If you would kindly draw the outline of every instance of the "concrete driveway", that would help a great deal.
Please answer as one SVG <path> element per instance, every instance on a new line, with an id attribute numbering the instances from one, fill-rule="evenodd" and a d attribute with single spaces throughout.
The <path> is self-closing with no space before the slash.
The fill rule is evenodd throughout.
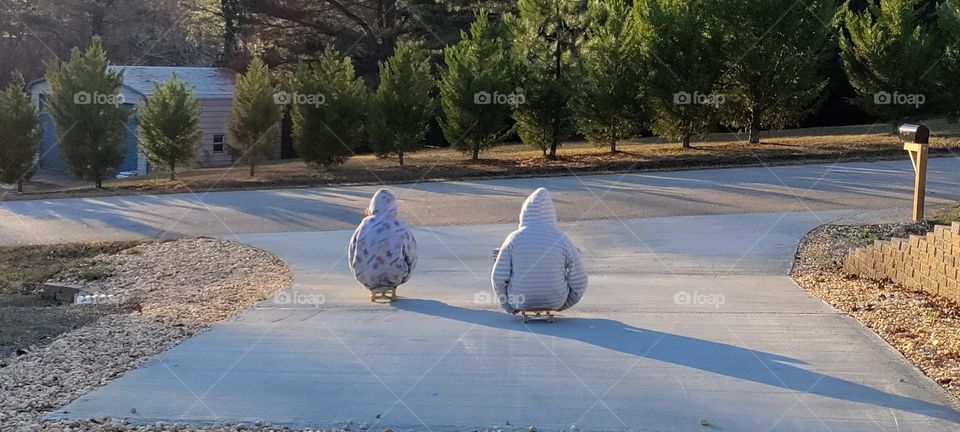
<path id="1" fill-rule="evenodd" d="M 548 187 L 558 204 L 559 216 L 563 221 L 691 215 L 772 212 L 797 212 L 833 209 L 895 209 L 894 216 L 909 216 L 913 179 L 909 160 L 888 162 L 725 169 L 695 171 L 413 184 L 396 186 L 402 210 L 414 226 L 466 225 L 514 222 L 521 201 L 538 186 Z M 137 196 L 0 202 L 0 245 L 207 235 L 227 236 L 268 232 L 304 232 L 351 229 L 361 218 L 361 211 L 377 187 L 339 187 L 296 189 Z M 960 200 L 960 158 L 930 159 L 928 194 L 928 204 Z"/>
<path id="2" fill-rule="evenodd" d="M 296 284 L 241 316 L 190 339 L 52 415 L 59 419 L 107 415 L 142 422 L 159 420 L 198 423 L 265 420 L 277 424 L 320 427 L 340 426 L 445 431 L 537 426 L 541 430 L 578 430 L 724 431 L 957 431 L 960 415 L 951 406 L 955 401 L 870 331 L 797 287 L 787 276 L 798 239 L 820 223 L 852 215 L 849 211 L 801 212 L 597 220 L 563 224 L 586 256 L 592 283 L 583 303 L 552 324 L 524 324 L 491 305 L 488 277 L 492 251 L 515 224 L 421 227 L 416 231 L 422 255 L 416 277 L 399 291 L 403 299 L 392 305 L 370 303 L 348 272 L 344 254 L 349 231 L 248 234 L 233 237 L 275 252 L 294 266 Z M 857 192 L 887 194 L 859 184 Z M 638 197 L 635 207 L 647 205 Z"/>

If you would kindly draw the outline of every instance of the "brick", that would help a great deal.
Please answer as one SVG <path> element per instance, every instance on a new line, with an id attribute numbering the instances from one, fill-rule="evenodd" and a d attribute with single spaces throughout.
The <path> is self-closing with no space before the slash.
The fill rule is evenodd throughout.
<path id="1" fill-rule="evenodd" d="M 960 222 L 953 222 L 950 228 L 950 232 L 955 235 L 960 235 Z"/>
<path id="2" fill-rule="evenodd" d="M 892 243 L 895 249 L 902 251 L 903 250 L 907 247 L 909 246 L 909 242 L 906 241 L 902 239 L 900 239 L 894 238 L 896 239 L 892 239 Z"/>

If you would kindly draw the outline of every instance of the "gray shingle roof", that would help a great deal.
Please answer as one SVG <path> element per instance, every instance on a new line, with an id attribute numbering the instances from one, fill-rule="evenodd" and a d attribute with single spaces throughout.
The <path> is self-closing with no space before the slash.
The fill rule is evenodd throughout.
<path id="1" fill-rule="evenodd" d="M 131 90 L 146 96 L 152 94 L 154 89 L 154 83 L 161 83 L 169 79 L 175 73 L 179 79 L 186 81 L 193 89 L 197 97 L 218 98 L 231 98 L 234 92 L 235 78 L 236 74 L 233 70 L 224 68 L 190 67 L 124 66 L 110 66 L 111 69 L 124 69 L 124 86 Z M 27 88 L 31 88 L 36 84 L 45 82 L 45 78 L 40 78 L 29 83 Z"/>
<path id="2" fill-rule="evenodd" d="M 145 95 L 153 94 L 154 83 L 161 83 L 176 74 L 179 79 L 187 82 L 194 90 L 198 97 L 231 97 L 234 91 L 235 77 L 235 72 L 225 68 L 187 67 L 130 66 L 111 66 L 111 69 L 123 68 L 124 72 L 124 85 L 135 91 Z"/>

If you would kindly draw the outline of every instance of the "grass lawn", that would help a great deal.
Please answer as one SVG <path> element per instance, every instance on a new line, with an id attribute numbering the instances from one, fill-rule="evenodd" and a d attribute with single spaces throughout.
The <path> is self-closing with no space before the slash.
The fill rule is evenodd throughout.
<path id="1" fill-rule="evenodd" d="M 116 253 L 142 243 L 138 241 L 124 241 L 122 242 L 104 242 L 25 246 L 8 246 L 0 247 L 0 279 L 0 295 L 29 295 L 34 293 L 44 282 L 63 270 L 87 265 L 90 259 L 105 253 Z M 96 267 L 92 267 L 91 271 L 96 271 Z"/>
<path id="2" fill-rule="evenodd" d="M 54 300 L 41 297 L 36 291 L 44 282 L 63 270 L 88 266 L 89 260 L 102 253 L 117 253 L 141 242 L 122 242 L 61 244 L 57 245 L 0 247 L 0 293 L 0 368 L 4 365 L 3 358 L 32 345 L 45 343 L 63 333 L 95 321 L 98 317 L 111 312 L 105 308 L 75 307 L 61 304 Z M 91 271 L 96 272 L 96 267 L 90 267 Z"/>
<path id="3" fill-rule="evenodd" d="M 665 143 L 655 137 L 622 143 L 616 153 L 581 142 L 567 142 L 558 152 L 558 160 L 548 160 L 540 152 L 518 144 L 504 145 L 482 154 L 480 161 L 470 161 L 464 154 L 445 148 L 427 149 L 405 156 L 406 166 L 400 167 L 395 159 L 379 159 L 371 155 L 358 155 L 349 159 L 344 165 L 323 171 L 314 169 L 297 160 L 274 161 L 257 168 L 257 177 L 249 177 L 246 167 L 202 168 L 182 170 L 177 181 L 168 181 L 166 173 L 158 172 L 142 177 L 105 182 L 105 191 L 94 191 L 86 184 L 69 187 L 28 187 L 28 193 L 21 195 L 0 192 L 0 199 L 27 199 L 41 197 L 153 193 L 346 184 L 370 184 L 545 175 L 561 175 L 575 173 L 671 170 L 723 167 L 793 164 L 820 162 L 895 159 L 908 158 L 896 136 L 888 134 L 889 125 L 798 129 L 765 133 L 761 144 L 747 144 L 743 136 L 732 134 L 715 134 L 694 142 L 694 149 L 684 150 L 676 143 Z M 930 155 L 960 154 L 960 126 L 938 121 L 929 123 L 933 132 Z"/>

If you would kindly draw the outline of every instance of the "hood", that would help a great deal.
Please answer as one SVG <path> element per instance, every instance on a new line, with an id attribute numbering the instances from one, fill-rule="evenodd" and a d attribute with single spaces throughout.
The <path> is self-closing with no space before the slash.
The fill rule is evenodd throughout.
<path id="1" fill-rule="evenodd" d="M 380 217 L 395 218 L 398 212 L 398 206 L 397 199 L 394 193 L 387 189 L 379 189 L 374 195 L 368 208 L 369 214 Z"/>
<path id="2" fill-rule="evenodd" d="M 555 207 L 548 190 L 544 188 L 539 188 L 527 198 L 523 205 L 520 215 L 520 227 L 539 224 L 544 225 L 544 224 L 555 225 L 557 220 Z"/>

